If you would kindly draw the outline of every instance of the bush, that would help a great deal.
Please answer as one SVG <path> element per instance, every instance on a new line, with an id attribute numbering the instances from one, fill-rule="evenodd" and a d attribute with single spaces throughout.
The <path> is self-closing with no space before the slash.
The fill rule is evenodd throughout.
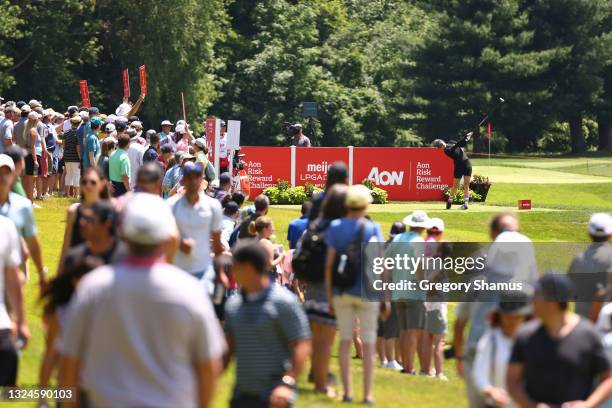
<path id="1" fill-rule="evenodd" d="M 313 195 L 322 191 L 323 190 L 309 183 L 308 182 L 305 186 L 291 187 L 288 181 L 278 179 L 275 187 L 268 187 L 263 192 L 269 199 L 271 204 L 281 204 L 285 205 L 294 204 L 302 204 L 313 196 Z"/>
<path id="2" fill-rule="evenodd" d="M 474 175 L 470 182 L 470 190 L 472 190 L 481 197 L 478 199 L 473 198 L 473 201 L 485 202 L 491 185 L 491 183 L 488 178 L 481 175 Z"/>
<path id="3" fill-rule="evenodd" d="M 388 202 L 388 192 L 380 188 L 376 187 L 373 181 L 368 179 L 364 179 L 361 184 L 367 187 L 371 192 L 374 204 L 384 204 Z"/>
<path id="4" fill-rule="evenodd" d="M 453 204 L 464 204 L 463 188 L 461 185 L 457 190 L 452 199 Z M 477 202 L 482 201 L 482 199 L 481 195 L 470 189 L 470 192 L 471 200 Z M 447 200 L 449 196 L 450 190 L 450 188 L 446 188 L 443 193 L 444 195 L 444 199 Z"/>

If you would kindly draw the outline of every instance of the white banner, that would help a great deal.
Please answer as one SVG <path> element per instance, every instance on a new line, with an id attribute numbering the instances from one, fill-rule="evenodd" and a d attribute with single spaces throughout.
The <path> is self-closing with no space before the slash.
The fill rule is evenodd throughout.
<path id="1" fill-rule="evenodd" d="M 240 146 L 240 134 L 241 122 L 236 120 L 228 120 L 227 135 L 227 147 L 228 151 L 238 149 Z"/>

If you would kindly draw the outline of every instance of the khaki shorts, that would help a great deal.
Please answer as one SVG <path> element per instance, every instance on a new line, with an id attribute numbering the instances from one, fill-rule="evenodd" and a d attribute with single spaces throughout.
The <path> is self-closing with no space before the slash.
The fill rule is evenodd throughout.
<path id="1" fill-rule="evenodd" d="M 359 318 L 360 336 L 364 344 L 372 344 L 376 342 L 377 336 L 377 326 L 379 311 L 379 303 L 365 301 L 360 297 L 344 294 L 334 296 L 333 302 L 337 325 L 340 334 L 341 340 L 352 340 L 355 326 L 355 318 Z"/>
<path id="2" fill-rule="evenodd" d="M 396 303 L 399 326 L 400 330 L 424 329 L 426 321 L 426 311 L 422 301 L 402 301 Z"/>

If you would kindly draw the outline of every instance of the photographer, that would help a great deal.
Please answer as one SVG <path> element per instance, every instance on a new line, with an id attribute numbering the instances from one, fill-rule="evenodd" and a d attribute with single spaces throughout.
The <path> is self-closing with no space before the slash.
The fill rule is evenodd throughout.
<path id="1" fill-rule="evenodd" d="M 297 122 L 296 124 L 292 125 L 288 128 L 288 137 L 289 137 L 288 141 L 290 146 L 305 147 L 311 147 L 311 143 L 309 138 L 303 135 L 303 126 Z"/>

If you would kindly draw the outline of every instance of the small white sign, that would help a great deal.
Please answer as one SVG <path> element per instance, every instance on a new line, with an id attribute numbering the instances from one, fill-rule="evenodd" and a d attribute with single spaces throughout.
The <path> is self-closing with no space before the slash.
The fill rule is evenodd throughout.
<path id="1" fill-rule="evenodd" d="M 227 150 L 237 150 L 240 146 L 240 134 L 241 122 L 236 120 L 228 120 L 227 135 Z"/>

